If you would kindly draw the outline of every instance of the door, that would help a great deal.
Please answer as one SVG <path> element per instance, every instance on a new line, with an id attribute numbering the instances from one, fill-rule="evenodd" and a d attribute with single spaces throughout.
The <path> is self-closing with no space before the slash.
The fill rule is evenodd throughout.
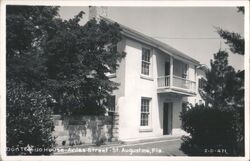
<path id="1" fill-rule="evenodd" d="M 170 74 L 170 62 L 165 62 L 165 76 L 169 76 Z M 170 84 L 170 77 L 165 77 L 165 86 L 169 86 Z"/>
<path id="2" fill-rule="evenodd" d="M 164 103 L 163 110 L 163 135 L 168 135 L 172 133 L 172 110 L 173 112 L 172 107 L 172 103 Z"/>

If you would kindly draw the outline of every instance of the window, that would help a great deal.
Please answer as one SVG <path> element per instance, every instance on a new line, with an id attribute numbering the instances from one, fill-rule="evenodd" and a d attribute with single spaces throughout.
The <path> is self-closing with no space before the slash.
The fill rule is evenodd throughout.
<path id="1" fill-rule="evenodd" d="M 114 115 L 112 114 L 116 111 L 115 108 L 115 96 L 110 96 L 107 100 L 108 114 L 110 115 Z"/>
<path id="2" fill-rule="evenodd" d="M 150 99 L 146 98 L 142 98 L 141 101 L 141 115 L 140 126 L 149 126 L 150 109 Z"/>
<path id="3" fill-rule="evenodd" d="M 142 48 L 142 60 L 141 73 L 144 75 L 149 75 L 150 71 L 150 50 L 145 48 Z"/>
<path id="4" fill-rule="evenodd" d="M 200 78 L 198 82 L 198 87 L 201 89 L 205 87 L 206 80 L 204 78 Z"/>

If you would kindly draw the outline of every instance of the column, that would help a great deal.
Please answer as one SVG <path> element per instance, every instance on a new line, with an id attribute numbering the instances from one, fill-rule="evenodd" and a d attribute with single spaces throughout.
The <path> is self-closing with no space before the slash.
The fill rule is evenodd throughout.
<path id="1" fill-rule="evenodd" d="M 174 57 L 170 56 L 170 88 L 172 88 L 173 84 L 173 58 Z"/>

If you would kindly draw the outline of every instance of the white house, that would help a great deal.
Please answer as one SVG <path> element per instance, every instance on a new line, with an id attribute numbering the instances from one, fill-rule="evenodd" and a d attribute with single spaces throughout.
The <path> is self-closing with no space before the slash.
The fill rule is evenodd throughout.
<path id="1" fill-rule="evenodd" d="M 113 92 L 113 101 L 115 105 L 111 112 L 114 112 L 117 116 L 117 136 L 119 140 L 136 140 L 145 139 L 151 137 L 156 137 L 166 135 L 180 136 L 185 133 L 181 128 L 181 121 L 179 117 L 180 113 L 182 110 L 182 103 L 187 101 L 193 104 L 202 102 L 203 101 L 198 92 L 198 83 L 200 78 L 205 77 L 204 72 L 200 67 L 200 62 L 166 44 L 125 26 L 120 24 L 122 30 L 123 40 L 117 45 L 117 50 L 126 52 L 126 57 L 121 61 L 116 73 L 108 74 L 113 81 L 120 83 L 119 89 Z M 107 18 L 101 16 L 103 11 L 99 8 L 95 7 L 90 7 L 89 17 L 93 19 L 93 17 L 105 20 L 106 22 L 113 23 L 113 21 Z"/>

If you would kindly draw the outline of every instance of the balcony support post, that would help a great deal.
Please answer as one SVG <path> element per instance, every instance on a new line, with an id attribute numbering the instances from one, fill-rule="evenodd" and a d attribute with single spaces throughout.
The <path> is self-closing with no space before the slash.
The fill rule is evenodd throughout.
<path id="1" fill-rule="evenodd" d="M 173 84 L 173 58 L 174 57 L 170 56 L 170 88 L 172 88 Z"/>

